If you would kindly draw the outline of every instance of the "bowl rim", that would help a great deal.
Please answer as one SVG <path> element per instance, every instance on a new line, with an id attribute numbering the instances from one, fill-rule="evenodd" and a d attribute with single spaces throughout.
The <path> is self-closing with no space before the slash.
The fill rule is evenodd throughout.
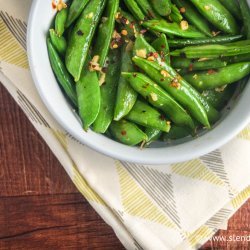
<path id="1" fill-rule="evenodd" d="M 39 0 L 34 0 L 31 7 L 28 21 L 27 34 L 27 52 L 31 74 L 40 97 L 50 113 L 61 126 L 67 132 L 82 143 L 88 146 L 98 152 L 119 160 L 142 164 L 154 164 L 158 165 L 176 163 L 190 160 L 197 158 L 221 147 L 232 139 L 243 129 L 247 126 L 250 121 L 250 109 L 247 109 L 248 100 L 250 100 L 250 79 L 248 79 L 248 83 L 236 104 L 223 120 L 218 123 L 212 130 L 207 132 L 203 135 L 193 140 L 188 141 L 178 145 L 159 148 L 148 148 L 141 150 L 136 147 L 127 146 L 101 135 L 105 143 L 104 145 L 99 145 L 91 140 L 88 140 L 87 136 L 80 135 L 75 131 L 71 127 L 54 108 L 52 103 L 48 99 L 41 86 L 42 81 L 39 78 L 38 72 L 36 52 L 33 46 L 33 42 L 32 38 L 35 34 L 32 32 L 39 30 L 36 25 L 35 20 L 38 9 Z M 226 124 L 230 129 L 230 124 L 233 124 L 236 123 L 234 127 L 229 132 L 223 128 Z M 112 150 L 110 150 L 105 146 L 110 145 L 112 146 Z"/>

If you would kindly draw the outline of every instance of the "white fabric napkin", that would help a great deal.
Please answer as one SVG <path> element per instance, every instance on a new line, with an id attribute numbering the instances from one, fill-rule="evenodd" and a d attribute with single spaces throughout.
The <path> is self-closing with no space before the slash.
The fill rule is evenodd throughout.
<path id="1" fill-rule="evenodd" d="M 31 0 L 0 0 L 0 80 L 26 114 L 30 121 L 44 139 L 79 190 L 94 208 L 113 229 L 124 246 L 128 249 L 196 249 L 204 243 L 220 228 L 225 228 L 225 224 L 228 219 L 250 196 L 250 126 L 240 133 L 237 137 L 221 148 L 205 156 L 184 163 L 160 166 L 140 165 L 122 162 L 106 157 L 79 143 L 54 120 L 42 102 L 35 88 L 30 73 L 26 53 L 26 27 Z"/>

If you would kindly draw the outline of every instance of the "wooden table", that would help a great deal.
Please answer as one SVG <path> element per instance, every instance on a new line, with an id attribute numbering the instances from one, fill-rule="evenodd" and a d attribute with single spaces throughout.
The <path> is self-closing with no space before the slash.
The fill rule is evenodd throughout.
<path id="1" fill-rule="evenodd" d="M 77 190 L 43 140 L 32 126 L 21 110 L 16 104 L 4 88 L 0 85 L 0 249 L 96 249 L 124 249 L 110 227 L 104 223 L 104 222 Z M 233 235 L 250 235 L 250 200 L 231 218 L 227 232 L 220 230 L 217 234 L 226 236 Z M 250 249 L 250 242 L 208 242 L 201 249 Z"/>

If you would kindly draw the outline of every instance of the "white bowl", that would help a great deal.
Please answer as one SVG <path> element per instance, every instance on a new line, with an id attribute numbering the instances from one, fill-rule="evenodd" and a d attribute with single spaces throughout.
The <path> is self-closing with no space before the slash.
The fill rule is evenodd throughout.
<path id="1" fill-rule="evenodd" d="M 124 145 L 92 131 L 84 132 L 76 115 L 66 100 L 58 85 L 51 68 L 47 52 L 46 41 L 46 36 L 56 12 L 52 9 L 50 0 L 34 0 L 31 9 L 28 26 L 28 35 L 27 39 L 28 43 L 28 55 L 31 71 L 35 84 L 42 99 L 48 109 L 56 120 L 65 130 L 82 143 L 105 155 L 121 160 L 146 164 L 161 164 L 181 162 L 195 158 L 210 152 L 220 147 L 226 143 L 239 133 L 250 121 L 250 82 L 245 88 L 243 92 L 233 103 L 230 112 L 225 112 L 220 121 L 216 124 L 212 130 L 205 133 L 200 134 L 198 138 L 187 138 L 176 143 L 172 144 L 156 145 L 150 148 L 141 149 Z"/>

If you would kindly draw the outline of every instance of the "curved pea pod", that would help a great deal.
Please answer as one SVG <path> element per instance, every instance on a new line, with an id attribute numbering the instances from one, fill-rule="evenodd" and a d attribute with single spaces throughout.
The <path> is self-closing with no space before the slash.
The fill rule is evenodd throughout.
<path id="1" fill-rule="evenodd" d="M 218 88 L 223 86 L 229 84 L 236 82 L 250 74 L 250 62 L 241 62 L 243 63 L 238 63 L 229 65 L 223 68 L 216 70 L 212 70 L 201 72 L 196 72 L 182 76 L 199 91 L 210 89 Z"/>
<path id="2" fill-rule="evenodd" d="M 219 36 L 211 38 L 190 39 L 179 39 L 171 40 L 173 39 L 168 39 L 168 43 L 171 48 L 182 48 L 186 46 L 198 45 L 213 44 L 223 44 L 232 42 L 237 41 L 243 38 L 243 35 L 236 35 L 230 36 L 226 35 L 228 36 Z"/>
<path id="3" fill-rule="evenodd" d="M 86 60 L 89 50 L 90 45 L 99 20 L 100 18 L 106 2 L 105 0 L 93 0 L 89 2 L 89 3 L 83 11 L 74 28 L 71 36 L 68 42 L 68 47 L 67 47 L 65 60 L 66 62 L 66 66 L 71 75 L 74 77 L 75 81 L 79 80 L 83 66 Z"/>
<path id="4" fill-rule="evenodd" d="M 163 133 L 162 138 L 163 141 L 175 140 L 184 138 L 188 136 L 190 136 L 190 130 L 189 132 L 186 128 L 182 127 L 179 127 L 174 125 L 174 127 L 173 125 L 168 133 Z"/>
<path id="5" fill-rule="evenodd" d="M 202 92 L 202 96 L 209 102 L 217 109 L 219 110 L 223 109 L 232 97 L 234 93 L 236 88 L 235 85 L 228 85 L 225 89 L 221 90 L 220 89 L 218 90 L 214 89 L 208 90 Z"/>
<path id="6" fill-rule="evenodd" d="M 190 112 L 191 115 L 198 121 L 205 126 L 209 128 L 210 126 L 207 115 L 206 111 L 199 99 L 193 94 L 196 91 L 186 84 L 181 83 L 181 76 L 173 77 L 169 72 L 165 70 L 156 62 L 149 61 L 138 57 L 134 57 L 133 60 L 138 67 L 140 68 L 163 88 L 177 101 Z"/>
<path id="7" fill-rule="evenodd" d="M 190 0 L 196 7 L 204 17 L 216 27 L 220 30 L 224 31 L 226 33 L 233 34 L 237 34 L 238 32 L 238 27 L 236 22 L 234 18 L 228 10 L 217 0 Z"/>
<path id="8" fill-rule="evenodd" d="M 55 29 L 56 33 L 59 37 L 62 36 L 65 30 L 65 27 L 68 14 L 68 8 L 65 8 L 63 9 L 57 13 L 55 20 Z"/>
<path id="9" fill-rule="evenodd" d="M 244 32 L 248 40 L 249 38 L 250 40 L 250 9 L 249 5 L 246 0 L 240 0 L 239 2 L 241 13 L 243 19 L 244 25 Z"/>
<path id="10" fill-rule="evenodd" d="M 119 50 L 113 49 L 115 50 L 110 50 L 108 57 L 109 62 L 105 79 L 105 81 L 101 86 L 101 105 L 99 113 L 94 123 L 93 124 L 93 130 L 96 132 L 101 133 L 105 133 L 113 119 L 114 113 L 114 108 L 115 102 L 114 102 L 116 95 L 117 89 L 117 85 L 119 80 L 120 74 L 120 63 L 121 63 Z"/>
<path id="11" fill-rule="evenodd" d="M 171 4 L 171 12 L 169 16 L 169 20 L 173 22 L 179 23 L 183 20 L 183 16 L 181 14 L 179 10 L 175 4 Z"/>
<path id="12" fill-rule="evenodd" d="M 134 105 L 136 101 L 137 97 L 137 93 L 130 85 L 125 78 L 121 75 L 119 80 L 116 99 L 115 109 L 114 116 L 114 120 L 119 120 L 128 114 Z M 132 60 L 132 52 L 129 47 L 130 46 L 129 44 L 124 46 L 122 53 L 122 62 L 121 71 L 134 71 L 134 68 Z"/>
<path id="13" fill-rule="evenodd" d="M 161 131 L 168 132 L 170 129 L 170 121 L 167 120 L 166 117 L 156 110 L 144 102 L 137 100 L 137 101 L 130 112 L 125 118 L 125 119 L 145 127 L 149 127 L 161 130 Z"/>
<path id="14" fill-rule="evenodd" d="M 161 34 L 160 37 L 153 41 L 152 46 L 160 55 L 163 60 L 168 64 L 170 64 L 170 52 L 167 39 L 165 34 Z"/>
<path id="15" fill-rule="evenodd" d="M 57 36 L 57 35 L 54 29 L 50 29 L 49 31 L 50 35 L 50 38 L 52 43 L 54 47 L 60 55 L 64 55 L 66 50 L 67 44 L 65 39 L 62 35 L 61 37 Z"/>
<path id="16" fill-rule="evenodd" d="M 126 29 L 127 33 L 126 37 L 129 37 L 130 39 L 134 39 L 139 33 L 140 28 L 137 22 L 134 18 L 133 16 L 126 12 L 121 9 L 120 8 L 118 14 L 116 17 L 116 21 L 120 24 L 121 28 L 121 31 Z"/>
<path id="17" fill-rule="evenodd" d="M 189 93 L 195 97 L 203 106 L 207 114 L 210 123 L 213 123 L 218 120 L 219 116 L 219 115 L 218 111 L 213 108 L 191 85 L 182 78 L 179 75 L 176 71 L 162 60 L 160 56 L 156 57 L 157 64 L 153 64 L 160 72 L 162 68 L 163 69 L 166 70 L 172 77 L 177 78 L 178 78 L 182 86 L 188 89 L 188 93 Z M 148 43 L 147 42 L 142 35 L 139 35 L 136 39 L 134 47 L 136 55 L 143 58 L 147 56 L 144 55 L 152 54 L 155 55 L 155 49 Z"/>
<path id="18" fill-rule="evenodd" d="M 123 119 L 124 120 L 118 121 L 113 121 L 110 125 L 110 131 L 113 137 L 118 141 L 122 143 L 127 145 L 132 146 L 139 144 L 139 143 L 147 140 L 147 135 L 134 124 Z"/>
<path id="19" fill-rule="evenodd" d="M 99 82 L 97 74 L 94 70 L 92 72 L 88 70 L 88 63 L 86 63 L 81 74 L 81 76 L 79 80 L 76 84 L 76 89 L 78 102 L 79 114 L 82 121 L 83 126 L 84 130 L 86 130 L 87 131 L 90 126 L 96 119 L 99 113 L 101 100 L 101 96 Z"/>
<path id="20" fill-rule="evenodd" d="M 170 55 L 173 56 L 179 56 L 189 58 L 216 58 L 229 56 L 233 56 L 250 53 L 250 45 L 243 45 L 239 44 L 233 45 L 219 45 L 214 44 L 210 45 L 190 46 L 182 49 L 178 49 L 171 52 Z"/>
<path id="21" fill-rule="evenodd" d="M 221 4 L 225 6 L 229 12 L 237 18 L 237 19 L 242 20 L 242 16 L 241 15 L 239 6 L 238 1 L 232 0 L 218 0 L 222 3 Z"/>
<path id="22" fill-rule="evenodd" d="M 150 0 L 150 2 L 156 12 L 161 16 L 166 16 L 170 15 L 171 11 L 171 1 L 169 0 Z"/>
<path id="23" fill-rule="evenodd" d="M 97 34 L 98 34 L 94 45 L 93 54 L 94 55 L 99 57 L 98 64 L 99 62 L 100 67 L 103 67 L 110 47 L 110 43 L 112 38 L 113 33 L 115 24 L 115 18 L 118 8 L 119 4 L 119 0 L 111 0 L 113 1 L 108 1 L 105 10 L 102 20 L 101 24 L 99 26 Z"/>
<path id="24" fill-rule="evenodd" d="M 174 3 L 180 8 L 181 12 L 187 20 L 199 30 L 208 36 L 211 37 L 212 35 L 209 25 L 208 21 L 201 15 L 189 1 L 185 0 L 173 0 Z"/>
<path id="25" fill-rule="evenodd" d="M 66 94 L 69 99 L 76 108 L 77 106 L 77 99 L 76 94 L 75 85 L 71 77 L 67 71 L 65 66 L 63 62 L 58 54 L 56 50 L 53 46 L 50 39 L 48 37 L 47 42 L 48 52 L 51 65 L 51 66 L 56 77 L 60 85 Z"/>
<path id="26" fill-rule="evenodd" d="M 66 23 L 66 27 L 68 27 L 79 17 L 83 10 L 86 6 L 90 0 L 73 0 L 73 1 L 69 8 L 69 11 Z"/>
<path id="27" fill-rule="evenodd" d="M 172 121 L 180 126 L 187 126 L 194 130 L 194 124 L 192 119 L 182 107 L 169 95 L 160 87 L 156 84 L 150 79 L 144 75 L 140 73 L 136 73 L 122 72 L 122 74 L 129 82 L 134 89 L 141 95 L 153 106 L 163 111 Z"/>
<path id="28" fill-rule="evenodd" d="M 169 23 L 164 20 L 150 20 L 142 23 L 142 25 L 150 30 L 156 31 L 160 32 L 165 33 L 168 35 L 173 35 L 181 37 L 190 38 L 201 38 L 206 36 L 191 25 L 188 25 L 188 27 L 183 28 L 182 29 L 181 24 L 173 23 Z"/>
<path id="29" fill-rule="evenodd" d="M 136 0 L 137 3 L 141 9 L 148 18 L 159 18 L 161 17 L 157 14 L 148 1 L 149 0 Z"/>
<path id="30" fill-rule="evenodd" d="M 146 131 L 144 131 L 148 138 L 145 145 L 148 146 L 153 142 L 158 140 L 161 136 L 162 135 L 162 131 L 154 128 L 147 127 L 145 130 Z"/>
<path id="31" fill-rule="evenodd" d="M 173 57 L 171 61 L 171 66 L 176 69 L 186 69 L 191 72 L 197 70 L 202 70 L 215 69 L 227 66 L 228 62 L 226 60 L 220 59 L 202 60 L 196 60 L 185 58 L 177 57 Z"/>
<path id="32" fill-rule="evenodd" d="M 145 16 L 141 9 L 135 0 L 124 0 L 124 2 L 127 7 L 134 17 L 139 21 L 144 20 L 145 18 Z"/>

